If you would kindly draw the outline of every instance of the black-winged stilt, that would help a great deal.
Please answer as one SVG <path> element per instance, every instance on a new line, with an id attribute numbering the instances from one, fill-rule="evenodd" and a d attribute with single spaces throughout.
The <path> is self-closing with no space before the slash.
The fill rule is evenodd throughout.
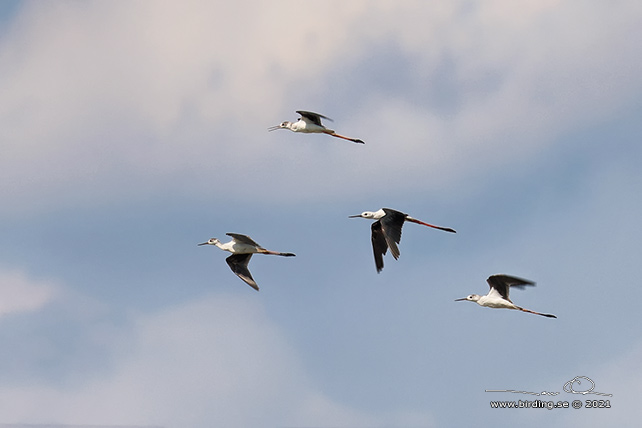
<path id="1" fill-rule="evenodd" d="M 522 289 L 526 286 L 535 286 L 534 282 L 525 279 L 503 274 L 497 274 L 489 277 L 487 281 L 490 287 L 489 293 L 484 296 L 473 294 L 461 299 L 456 299 L 456 301 L 469 301 L 476 302 L 478 305 L 493 308 L 502 308 L 518 310 L 525 312 L 552 318 L 558 318 L 554 315 L 541 313 L 519 307 L 512 302 L 509 297 L 509 293 L 510 287 L 513 287 Z"/>
<path id="2" fill-rule="evenodd" d="M 288 257 L 295 256 L 295 254 L 278 252 L 268 250 L 262 247 L 248 236 L 234 233 L 225 233 L 233 239 L 226 243 L 222 243 L 216 238 L 211 238 L 206 242 L 198 244 L 199 246 L 204 245 L 214 245 L 222 250 L 234 253 L 225 259 L 231 269 L 239 278 L 258 291 L 259 287 L 254 280 L 248 268 L 248 264 L 253 254 L 261 254 L 276 255 Z"/>
<path id="3" fill-rule="evenodd" d="M 373 250 L 377 272 L 381 271 L 384 265 L 383 258 L 389 248 L 394 258 L 398 259 L 400 252 L 397 245 L 400 242 L 403 224 L 407 221 L 438 229 L 449 232 L 456 233 L 454 229 L 432 225 L 413 218 L 406 214 L 389 208 L 382 208 L 375 212 L 366 211 L 358 215 L 349 216 L 349 218 L 356 218 L 358 217 L 377 220 L 372 224 L 371 228 L 372 232 L 371 237 Z"/>
<path id="4" fill-rule="evenodd" d="M 281 124 L 268 128 L 269 131 L 280 129 L 288 129 L 294 132 L 311 133 L 323 133 L 335 137 L 344 139 L 356 143 L 365 144 L 363 140 L 346 137 L 337 133 L 333 130 L 326 128 L 321 122 L 322 118 L 332 121 L 332 119 L 317 113 L 299 110 L 295 112 L 302 116 L 294 123 L 287 121 L 281 123 Z"/>

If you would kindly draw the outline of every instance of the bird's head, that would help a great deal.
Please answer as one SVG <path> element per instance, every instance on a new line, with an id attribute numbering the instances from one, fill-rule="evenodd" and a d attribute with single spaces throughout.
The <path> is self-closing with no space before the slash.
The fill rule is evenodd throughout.
<path id="1" fill-rule="evenodd" d="M 199 244 L 198 244 L 199 246 L 206 245 L 216 245 L 221 242 L 216 238 L 212 238 L 207 241 Z"/>
<path id="2" fill-rule="evenodd" d="M 288 129 L 290 128 L 292 124 L 288 121 L 285 121 L 281 123 L 281 124 L 273 126 L 269 128 L 268 127 L 268 131 L 273 131 L 279 129 Z"/>
<path id="3" fill-rule="evenodd" d="M 348 217 L 351 218 L 362 218 L 371 219 L 375 218 L 375 214 L 374 212 L 366 211 L 360 214 L 356 215 L 352 215 Z"/>
<path id="4" fill-rule="evenodd" d="M 481 296 L 476 294 L 472 294 L 463 298 L 457 299 L 454 300 L 457 301 L 470 301 L 477 302 L 480 298 Z"/>

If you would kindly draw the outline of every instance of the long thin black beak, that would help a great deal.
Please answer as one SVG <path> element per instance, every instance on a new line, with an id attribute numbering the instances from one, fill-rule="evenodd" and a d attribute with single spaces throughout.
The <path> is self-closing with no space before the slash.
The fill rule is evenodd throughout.
<path id="1" fill-rule="evenodd" d="M 209 242 L 205 242 L 203 243 L 197 244 L 198 246 L 207 245 L 208 243 Z"/>
<path id="2" fill-rule="evenodd" d="M 466 298 L 462 298 L 458 299 L 455 299 L 455 301 L 463 301 L 468 299 Z"/>
<path id="3" fill-rule="evenodd" d="M 280 125 L 276 125 L 276 126 L 269 127 L 268 130 L 269 131 L 273 131 L 281 128 Z"/>
<path id="4" fill-rule="evenodd" d="M 347 218 L 354 218 L 361 217 L 361 215 L 352 215 Z"/>

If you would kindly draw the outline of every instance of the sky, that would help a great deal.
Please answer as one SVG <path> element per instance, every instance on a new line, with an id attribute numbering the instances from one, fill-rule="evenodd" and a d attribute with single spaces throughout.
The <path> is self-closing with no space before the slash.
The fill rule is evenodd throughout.
<path id="1" fill-rule="evenodd" d="M 642 272 L 642 144 L 642 4 L 638 1 L 379 1 L 267 2 L 250 1 L 2 2 L 0 9 L 0 138 L 0 424 L 165 427 L 452 427 L 478 425 L 540 427 L 628 425 L 642 417 L 637 400 L 642 379 L 642 320 L 636 296 Z M 404 228 L 399 261 L 387 254 L 383 272 L 376 273 L 370 241 L 370 221 L 347 216 L 392 207 L 427 222 L 457 229 L 454 235 L 408 223 Z M 220 249 L 196 245 L 229 232 L 247 234 L 268 249 L 296 253 L 296 258 L 254 256 L 249 267 L 261 291 L 252 290 L 231 272 Z M 488 275 L 505 273 L 533 280 L 538 286 L 511 292 L 512 301 L 525 308 L 557 315 L 556 319 L 453 301 L 472 293 L 486 294 Z M 267 130 L 269 126 L 297 118 L 295 110 L 314 110 L 335 120 L 328 123 L 339 133 L 366 141 L 365 146 L 326 136 Z M 490 401 L 606 399 L 612 408 L 493 409 Z M 562 387 L 577 376 L 588 376 L 605 396 L 566 393 Z M 555 396 L 485 391 L 491 389 L 560 393 Z"/>

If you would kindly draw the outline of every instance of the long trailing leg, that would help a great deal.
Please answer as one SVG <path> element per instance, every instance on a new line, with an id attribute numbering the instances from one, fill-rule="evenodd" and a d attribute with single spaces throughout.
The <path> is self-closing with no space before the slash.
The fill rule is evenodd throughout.
<path id="1" fill-rule="evenodd" d="M 411 222 L 419 224 L 433 228 L 453 233 L 457 233 L 454 229 L 445 227 L 438 226 L 426 223 L 408 216 L 407 216 L 405 220 Z"/>
<path id="2" fill-rule="evenodd" d="M 344 139 L 352 142 L 361 144 L 365 144 L 365 142 L 359 139 L 350 138 L 345 136 L 340 135 L 333 131 L 327 131 L 329 132 L 324 132 L 328 135 L 335 137 Z"/>
<path id="3" fill-rule="evenodd" d="M 550 314 L 546 314 L 537 312 L 523 308 L 519 307 L 516 308 L 520 310 L 522 310 L 521 311 L 534 314 L 551 318 L 558 318 L 554 315 Z"/>
<path id="4" fill-rule="evenodd" d="M 287 257 L 291 257 L 296 256 L 294 253 L 290 253 L 271 251 L 263 248 L 259 248 L 261 249 L 258 249 L 258 253 L 262 254 L 275 255 Z"/>

